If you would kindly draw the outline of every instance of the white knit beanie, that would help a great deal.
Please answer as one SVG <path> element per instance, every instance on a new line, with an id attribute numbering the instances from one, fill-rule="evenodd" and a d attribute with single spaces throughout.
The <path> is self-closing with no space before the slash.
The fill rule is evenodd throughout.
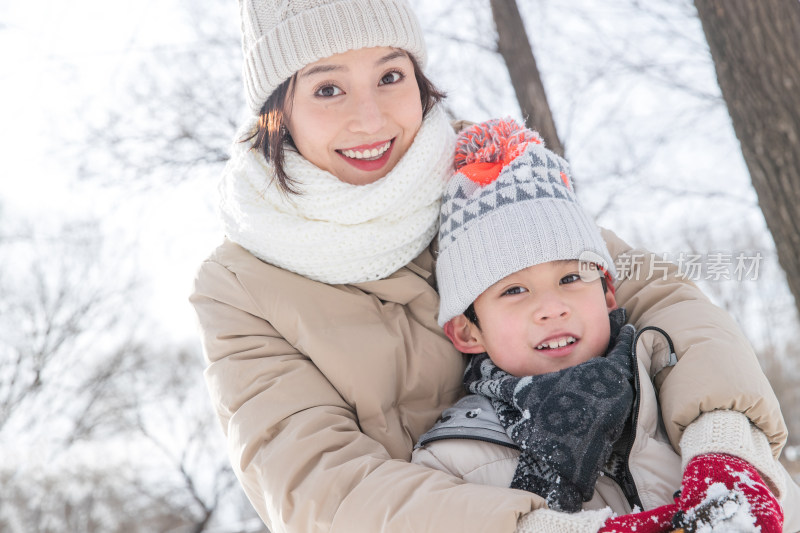
<path id="1" fill-rule="evenodd" d="M 242 45 L 244 57 L 243 76 L 247 103 L 253 114 L 257 115 L 272 92 L 283 82 L 305 66 L 323 58 L 355 49 L 386 46 L 403 49 L 411 54 L 423 68 L 426 58 L 425 44 L 418 20 L 405 0 L 239 0 L 242 23 Z"/>
<path id="2" fill-rule="evenodd" d="M 447 185 L 441 206 L 438 255 L 436 272 L 440 301 L 438 323 L 442 325 L 463 312 L 489 287 L 506 276 L 531 266 L 557 260 L 577 260 L 599 266 L 613 282 L 616 275 L 613 262 L 597 226 L 589 215 L 579 204 L 572 188 L 569 166 L 565 160 L 547 149 L 536 132 L 524 128 L 509 118 L 474 125 L 460 133 L 456 146 L 456 172 Z"/>

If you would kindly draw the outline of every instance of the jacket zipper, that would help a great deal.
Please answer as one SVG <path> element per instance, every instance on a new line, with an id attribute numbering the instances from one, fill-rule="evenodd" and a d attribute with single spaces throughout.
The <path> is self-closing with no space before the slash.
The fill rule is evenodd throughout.
<path id="1" fill-rule="evenodd" d="M 444 434 L 446 435 L 429 438 L 425 440 L 420 440 L 414 449 L 415 449 L 440 440 L 456 440 L 460 439 L 465 440 L 474 440 L 486 442 L 502 446 L 516 450 L 521 451 L 521 449 L 518 445 L 492 438 L 472 435 L 464 435 Z"/>
<path id="2" fill-rule="evenodd" d="M 624 467 L 620 475 L 615 475 L 617 469 L 611 472 L 606 472 L 607 477 L 611 479 L 617 484 L 632 510 L 637 506 L 641 509 L 643 508 L 629 465 L 630 455 L 636 438 L 640 400 L 640 386 L 638 364 L 635 354 L 636 339 L 633 345 L 631 356 L 632 362 L 632 374 L 634 382 L 634 389 L 635 393 L 630 420 L 631 426 L 622 460 Z"/>
<path id="3" fill-rule="evenodd" d="M 643 510 L 643 506 L 631 472 L 629 462 L 637 431 L 640 402 L 640 385 L 638 363 L 636 352 L 637 337 L 634 341 L 631 351 L 632 366 L 634 383 L 635 398 L 632 410 L 632 427 L 630 436 L 624 458 L 624 479 L 621 487 L 626 498 L 632 510 L 637 506 Z"/>
<path id="4" fill-rule="evenodd" d="M 647 326 L 636 332 L 630 354 L 632 363 L 635 394 L 632 417 L 632 430 L 624 458 L 624 478 L 621 483 L 616 480 L 628 502 L 632 510 L 636 506 L 643 510 L 643 506 L 630 470 L 629 460 L 635 440 L 638 424 L 638 420 L 640 401 L 640 380 L 636 350 L 639 338 L 642 333 L 648 330 L 653 330 L 663 335 L 669 347 L 669 359 L 664 368 L 673 366 L 678 363 L 673 343 L 671 338 L 663 329 L 653 326 Z"/>

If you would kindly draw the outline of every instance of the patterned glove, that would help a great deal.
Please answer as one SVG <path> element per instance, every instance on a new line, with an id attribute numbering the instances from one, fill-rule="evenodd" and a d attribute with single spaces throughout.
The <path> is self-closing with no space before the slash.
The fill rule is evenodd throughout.
<path id="1" fill-rule="evenodd" d="M 665 533 L 672 530 L 672 519 L 679 510 L 677 505 L 673 504 L 669 504 L 644 512 L 635 513 L 611 518 L 608 519 L 598 533 Z"/>
<path id="2" fill-rule="evenodd" d="M 690 460 L 684 472 L 680 495 L 675 499 L 680 509 L 673 519 L 673 527 L 686 533 L 709 530 L 718 525 L 729 525 L 730 531 L 756 531 L 760 528 L 761 533 L 781 533 L 783 524 L 783 512 L 780 505 L 754 467 L 747 462 L 737 457 L 721 454 L 704 454 Z"/>

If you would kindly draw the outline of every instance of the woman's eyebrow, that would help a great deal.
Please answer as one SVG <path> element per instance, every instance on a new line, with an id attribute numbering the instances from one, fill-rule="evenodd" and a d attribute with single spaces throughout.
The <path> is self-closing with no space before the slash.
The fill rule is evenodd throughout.
<path id="1" fill-rule="evenodd" d="M 309 68 L 300 74 L 301 77 L 308 77 L 317 74 L 331 72 L 331 71 L 346 70 L 345 66 L 337 64 L 327 64 L 323 65 L 320 65 Z M 382 57 L 375 62 L 376 65 L 382 65 L 395 59 L 407 57 L 407 53 L 402 50 L 395 50 Z"/>
<path id="2" fill-rule="evenodd" d="M 316 74 L 323 73 L 340 70 L 344 70 L 344 66 L 335 64 L 328 64 L 326 65 L 320 65 L 312 67 L 305 71 L 300 74 L 300 77 L 308 77 Z"/>
<path id="3" fill-rule="evenodd" d="M 376 65 L 380 65 L 388 62 L 394 59 L 408 57 L 405 51 L 397 49 L 391 52 L 385 56 L 376 61 Z"/>

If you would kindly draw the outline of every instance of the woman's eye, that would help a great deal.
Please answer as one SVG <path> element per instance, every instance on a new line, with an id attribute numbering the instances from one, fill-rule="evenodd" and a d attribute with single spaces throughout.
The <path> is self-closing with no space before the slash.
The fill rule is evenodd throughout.
<path id="1" fill-rule="evenodd" d="M 324 85 L 319 88 L 314 92 L 315 96 L 324 97 L 329 97 L 338 96 L 344 92 L 339 88 L 334 85 Z"/>
<path id="2" fill-rule="evenodd" d="M 561 280 L 561 284 L 568 284 L 576 282 L 580 280 L 581 278 L 579 274 L 570 274 L 566 276 L 564 276 Z"/>
<path id="3" fill-rule="evenodd" d="M 523 287 L 517 286 L 508 289 L 503 292 L 503 295 L 512 295 L 521 294 L 528 291 Z"/>
<path id="4" fill-rule="evenodd" d="M 403 74 L 397 71 L 393 71 L 384 75 L 381 79 L 379 85 L 383 85 L 395 83 L 399 82 L 403 78 Z"/>

